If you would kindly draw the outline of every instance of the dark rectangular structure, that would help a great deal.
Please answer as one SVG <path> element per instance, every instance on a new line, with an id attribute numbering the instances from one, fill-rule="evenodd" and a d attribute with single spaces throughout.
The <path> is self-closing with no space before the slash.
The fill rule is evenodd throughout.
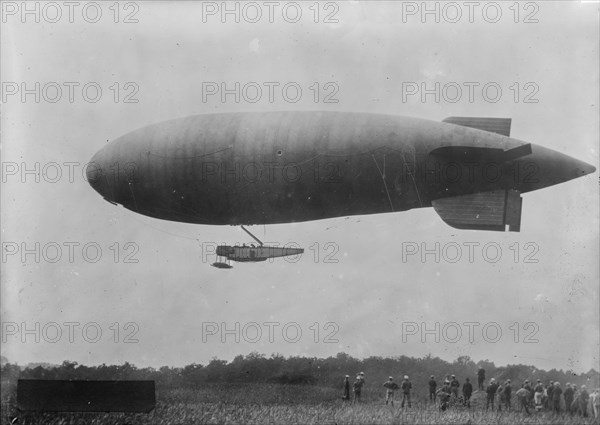
<path id="1" fill-rule="evenodd" d="M 17 382 L 17 404 L 19 409 L 23 411 L 52 412 L 133 412 L 146 413 L 154 409 L 156 403 L 155 390 L 155 382 L 150 380 L 124 381 L 61 380 L 46 380 L 22 379 Z"/>

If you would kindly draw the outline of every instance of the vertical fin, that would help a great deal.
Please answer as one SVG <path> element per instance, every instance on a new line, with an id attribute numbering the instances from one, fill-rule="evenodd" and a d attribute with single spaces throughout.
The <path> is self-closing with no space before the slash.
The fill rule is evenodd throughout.
<path id="1" fill-rule="evenodd" d="M 460 229 L 504 231 L 520 231 L 522 200 L 519 191 L 509 190 L 499 190 L 490 192 L 483 192 L 439 199 L 432 201 L 432 205 L 442 220 L 452 227 Z"/>

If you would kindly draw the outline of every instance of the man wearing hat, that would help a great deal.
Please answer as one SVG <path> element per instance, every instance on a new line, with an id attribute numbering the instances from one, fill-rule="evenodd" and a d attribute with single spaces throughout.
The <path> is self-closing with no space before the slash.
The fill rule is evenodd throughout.
<path id="1" fill-rule="evenodd" d="M 588 393 L 585 385 L 581 385 L 581 391 L 579 397 L 579 410 L 580 414 L 584 417 L 588 417 L 587 408 L 589 401 L 590 397 Z"/>
<path id="2" fill-rule="evenodd" d="M 592 411 L 596 419 L 600 417 L 600 389 L 596 388 L 592 394 L 590 395 L 590 399 L 592 407 Z"/>
<path id="3" fill-rule="evenodd" d="M 561 396 L 563 392 L 561 388 L 560 384 L 557 380 L 554 384 L 554 388 L 552 392 L 553 404 L 554 410 L 556 414 L 560 414 L 560 410 Z"/>
<path id="4" fill-rule="evenodd" d="M 540 379 L 538 379 L 535 387 L 534 388 L 534 398 L 535 408 L 537 412 L 541 411 L 542 407 L 542 401 L 544 392 L 544 388 L 542 383 Z"/>
<path id="5" fill-rule="evenodd" d="M 458 396 L 460 385 L 460 384 L 455 375 L 452 375 L 451 377 L 450 388 L 451 386 L 452 395 L 456 401 L 457 398 L 458 400 Z"/>
<path id="6" fill-rule="evenodd" d="M 388 380 L 383 385 L 386 389 L 386 406 L 390 401 L 392 406 L 394 405 L 393 396 L 394 398 L 394 391 L 398 389 L 399 388 L 397 384 L 393 381 L 393 377 L 390 376 Z"/>
<path id="7" fill-rule="evenodd" d="M 530 393 L 524 386 L 517 391 L 516 390 L 516 394 L 519 406 L 526 411 L 527 414 L 529 414 L 528 406 L 530 394 Z"/>
<path id="8" fill-rule="evenodd" d="M 572 405 L 574 398 L 574 391 L 570 383 L 566 383 L 566 387 L 564 391 L 563 395 L 565 402 L 565 409 L 567 413 L 572 413 Z"/>
<path id="9" fill-rule="evenodd" d="M 361 395 L 363 384 L 364 386 L 364 380 L 360 374 L 359 374 L 353 384 L 353 388 L 354 396 L 353 403 L 357 403 L 360 402 Z"/>
<path id="10" fill-rule="evenodd" d="M 436 393 L 437 383 L 434 376 L 432 374 L 428 383 L 429 385 L 429 401 L 435 403 L 436 401 Z"/>
<path id="11" fill-rule="evenodd" d="M 349 375 L 345 375 L 344 384 L 344 394 L 342 398 L 347 401 L 351 400 L 350 399 L 350 384 L 349 380 L 350 376 Z"/>
<path id="12" fill-rule="evenodd" d="M 553 381 L 549 381 L 549 383 L 546 389 L 545 407 L 550 410 L 552 410 L 553 406 L 553 395 L 554 385 Z"/>
<path id="13" fill-rule="evenodd" d="M 486 390 L 487 396 L 486 411 L 491 405 L 492 411 L 494 408 L 494 400 L 498 386 L 495 379 L 491 378 L 488 386 Z"/>
<path id="14" fill-rule="evenodd" d="M 466 382 L 463 385 L 462 389 L 463 397 L 464 399 L 463 404 L 469 408 L 470 408 L 470 399 L 472 394 L 473 388 L 469 378 L 466 378 Z"/>
<path id="15" fill-rule="evenodd" d="M 505 407 L 508 411 L 511 407 L 511 399 L 512 393 L 511 380 L 509 379 L 505 382 L 505 386 L 503 392 Z M 529 395 L 529 389 L 527 395 L 528 397 Z"/>
<path id="16" fill-rule="evenodd" d="M 405 402 L 406 400 L 408 403 L 408 407 L 411 408 L 410 392 L 412 385 L 407 375 L 405 375 L 401 387 L 403 394 L 402 402 L 401 407 L 404 408 Z"/>
<path id="17" fill-rule="evenodd" d="M 478 390 L 484 391 L 485 371 L 484 369 L 480 367 L 477 374 L 478 376 Z"/>
<path id="18" fill-rule="evenodd" d="M 436 392 L 439 396 L 440 402 L 440 408 L 443 412 L 444 411 L 448 408 L 449 404 L 450 396 L 451 392 L 450 387 L 450 382 L 449 380 L 445 380 L 443 386 Z"/>

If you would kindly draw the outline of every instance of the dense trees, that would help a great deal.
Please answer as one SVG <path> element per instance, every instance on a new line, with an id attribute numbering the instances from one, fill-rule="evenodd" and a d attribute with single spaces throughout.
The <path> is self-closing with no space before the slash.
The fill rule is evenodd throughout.
<path id="1" fill-rule="evenodd" d="M 526 379 L 533 380 L 537 379 L 585 384 L 591 387 L 599 387 L 599 373 L 593 370 L 580 376 L 560 370 L 543 371 L 527 365 L 513 365 L 498 367 L 486 360 L 476 363 L 467 356 L 461 356 L 451 363 L 430 355 L 423 358 L 414 358 L 402 356 L 392 358 L 372 357 L 360 360 L 343 353 L 323 359 L 295 356 L 286 358 L 276 353 L 269 357 L 258 353 L 251 353 L 245 356 L 238 355 L 230 362 L 214 358 L 206 365 L 193 363 L 182 368 L 164 366 L 157 370 L 153 368 L 139 368 L 127 362 L 122 365 L 112 365 L 86 366 L 65 360 L 60 366 L 51 367 L 47 365 L 22 368 L 14 364 L 6 363 L 1 366 L 2 383 L 15 383 L 17 379 L 96 379 L 100 380 L 123 379 L 145 379 L 156 380 L 158 388 L 195 387 L 207 383 L 252 383 L 256 382 L 341 387 L 344 375 L 349 374 L 352 380 L 360 370 L 366 373 L 366 387 L 379 388 L 390 374 L 399 380 L 405 375 L 409 375 L 415 386 L 424 392 L 430 375 L 434 375 L 439 380 L 443 380 L 446 375 L 455 374 L 462 384 L 467 376 L 476 382 L 477 369 L 482 366 L 486 371 L 486 379 L 493 377 L 501 380 L 510 379 L 517 385 Z"/>

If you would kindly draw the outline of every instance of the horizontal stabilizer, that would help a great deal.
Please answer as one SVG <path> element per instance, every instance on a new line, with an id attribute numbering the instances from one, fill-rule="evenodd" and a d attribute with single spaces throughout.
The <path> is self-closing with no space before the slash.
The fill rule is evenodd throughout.
<path id="1" fill-rule="evenodd" d="M 432 201 L 432 205 L 442 220 L 452 227 L 460 229 L 503 231 L 520 231 L 522 200 L 519 191 L 509 190 L 498 190 L 500 191 L 484 192 L 439 199 Z"/>
<path id="2" fill-rule="evenodd" d="M 448 117 L 441 122 L 468 127 L 499 134 L 510 137 L 511 125 L 511 118 L 496 118 L 474 117 Z"/>

